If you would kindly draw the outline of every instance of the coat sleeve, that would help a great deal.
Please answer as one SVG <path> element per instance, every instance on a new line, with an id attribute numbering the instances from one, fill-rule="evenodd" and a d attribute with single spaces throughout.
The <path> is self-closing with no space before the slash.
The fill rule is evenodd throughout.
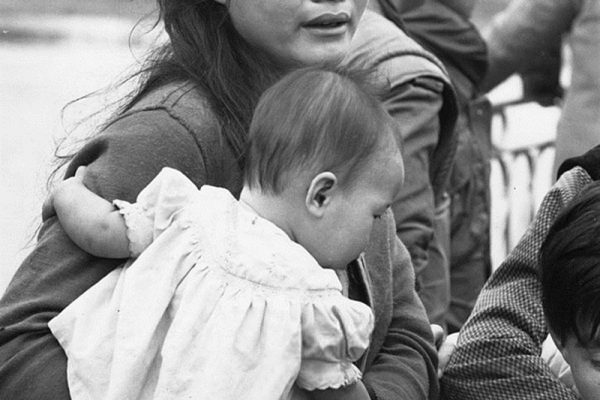
<path id="1" fill-rule="evenodd" d="M 489 26 L 485 27 L 482 33 L 488 45 L 489 63 L 488 72 L 483 84 L 483 90 L 490 90 L 513 73 L 528 69 L 541 57 L 543 57 L 560 45 L 562 35 L 570 29 L 571 24 L 577 13 L 578 1 L 568 0 L 514 0 L 506 9 L 493 19 Z"/>
<path id="2" fill-rule="evenodd" d="M 390 275 L 385 278 L 391 282 L 391 298 L 392 316 L 379 351 L 374 356 L 372 364 L 367 367 L 363 380 L 372 399 L 383 400 L 400 400 L 437 399 L 438 394 L 437 367 L 437 355 L 433 342 L 432 332 L 422 304 L 415 291 L 414 284 L 414 273 L 409 255 L 405 247 L 394 234 L 393 222 L 387 225 L 392 267 Z M 378 315 L 380 311 L 376 310 L 374 314 Z"/>
<path id="3" fill-rule="evenodd" d="M 432 169 L 431 158 L 436 148 L 440 134 L 440 111 L 443 103 L 442 92 L 444 86 L 440 80 L 430 77 L 418 77 L 408 83 L 394 87 L 385 104 L 387 110 L 398 123 L 402 138 L 401 145 L 405 169 L 405 180 L 400 197 L 393 206 L 397 235 L 409 251 L 416 275 L 417 289 L 430 318 L 437 317 L 442 320 L 447 304 L 442 304 L 445 298 L 449 303 L 448 293 L 442 293 L 446 287 L 445 274 L 447 270 L 447 243 L 450 238 L 442 238 L 435 231 L 436 206 L 430 174 Z M 437 254 L 444 255 L 437 258 Z"/>
<path id="4" fill-rule="evenodd" d="M 450 400 L 513 399 L 573 399 L 577 398 L 568 388 L 557 380 L 541 357 L 542 344 L 548 335 L 542 308 L 541 291 L 537 268 L 538 253 L 545 237 L 557 214 L 584 186 L 591 182 L 590 176 L 579 166 L 563 175 L 545 197 L 534 220 L 518 244 L 485 285 L 470 317 L 461 331 L 457 345 L 442 378 L 442 391 L 445 398 Z"/>
<path id="5" fill-rule="evenodd" d="M 170 117 L 166 110 L 153 110 L 136 112 L 113 123 L 101 134 L 88 143 L 77 155 L 68 167 L 67 176 L 72 175 L 79 165 L 88 165 L 84 184 L 99 195 L 110 201 L 117 199 L 134 202 L 139 192 L 166 166 L 179 170 L 191 179 L 196 186 L 202 186 L 206 177 L 202 154 L 191 133 L 175 119 Z"/>

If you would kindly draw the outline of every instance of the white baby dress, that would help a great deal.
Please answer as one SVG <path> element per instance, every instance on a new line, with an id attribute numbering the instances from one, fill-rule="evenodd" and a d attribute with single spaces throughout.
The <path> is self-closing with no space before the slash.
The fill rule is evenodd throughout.
<path id="1" fill-rule="evenodd" d="M 374 318 L 369 306 L 343 297 L 340 283 L 334 271 L 321 268 L 310 254 L 278 228 L 238 201 L 225 189 L 205 186 L 200 190 L 180 172 L 166 167 L 140 194 L 135 204 L 115 201 L 125 218 L 133 256 L 139 256 L 124 267 L 114 270 L 63 310 L 49 325 L 68 357 L 68 383 L 73 400 L 88 399 L 232 399 L 259 400 L 296 398 L 299 392 L 293 385 L 310 390 L 340 387 L 360 379 L 360 372 L 354 363 L 368 347 Z"/>

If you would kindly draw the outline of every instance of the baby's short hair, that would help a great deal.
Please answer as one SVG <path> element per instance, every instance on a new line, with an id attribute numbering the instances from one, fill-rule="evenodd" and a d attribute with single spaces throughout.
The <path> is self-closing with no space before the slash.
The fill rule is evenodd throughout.
<path id="1" fill-rule="evenodd" d="M 346 185 L 356 175 L 376 151 L 380 150 L 383 136 L 390 135 L 396 137 L 397 124 L 383 108 L 379 99 L 381 90 L 372 83 L 369 71 L 359 71 L 335 67 L 320 66 L 296 70 L 282 78 L 261 96 L 254 113 L 249 132 L 245 171 L 245 182 L 249 187 L 259 186 L 263 192 L 277 194 L 285 189 L 293 176 L 301 172 L 315 172 L 330 171 L 336 173 L 341 185 Z"/>
<path id="2" fill-rule="evenodd" d="M 575 337 L 581 345 L 600 345 L 600 182 L 592 182 L 560 213 L 551 227 L 540 251 L 540 267 L 543 308 L 549 328 L 555 333 L 563 345 L 569 337 Z"/>

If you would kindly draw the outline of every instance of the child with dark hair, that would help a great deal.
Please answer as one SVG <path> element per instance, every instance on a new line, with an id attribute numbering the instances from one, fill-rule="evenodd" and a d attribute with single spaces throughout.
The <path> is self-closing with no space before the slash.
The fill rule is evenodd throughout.
<path id="1" fill-rule="evenodd" d="M 540 268 L 542 287 L 542 303 L 551 338 L 547 339 L 543 347 L 542 356 L 547 360 L 552 371 L 565 383 L 571 387 L 585 400 L 600 399 L 600 211 L 600 182 L 596 181 L 591 184 L 561 212 L 549 231 L 540 253 Z"/>
<path id="2" fill-rule="evenodd" d="M 342 273 L 348 264 L 362 257 L 375 220 L 382 216 L 397 197 L 405 175 L 394 122 L 382 108 L 372 88 L 363 76 L 343 70 L 308 68 L 287 75 L 262 95 L 250 126 L 244 186 L 238 202 L 226 189 L 205 185 L 198 190 L 182 173 L 166 167 L 139 195 L 134 205 L 117 199 L 112 204 L 86 189 L 82 182 L 84 167 L 58 187 L 50 201 L 63 227 L 72 240 L 89 253 L 106 258 L 133 258 L 126 267 L 111 272 L 50 322 L 50 328 L 67 354 L 69 387 L 73 398 L 134 399 L 160 398 L 275 399 L 306 396 L 314 398 L 369 396 L 360 381 L 362 372 L 355 364 L 368 348 L 374 317 L 368 305 L 348 299 L 348 276 Z"/>

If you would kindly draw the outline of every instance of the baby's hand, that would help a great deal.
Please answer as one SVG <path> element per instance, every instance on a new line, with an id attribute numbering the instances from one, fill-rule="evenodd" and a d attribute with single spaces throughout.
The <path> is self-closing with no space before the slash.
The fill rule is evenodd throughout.
<path id="1" fill-rule="evenodd" d="M 76 169 L 75 175 L 60 182 L 55 186 L 49 195 L 44 202 L 42 206 L 42 222 L 56 215 L 54 204 L 55 199 L 65 192 L 69 192 L 74 185 L 83 185 L 83 178 L 85 174 L 86 168 L 85 166 L 81 166 Z"/>

